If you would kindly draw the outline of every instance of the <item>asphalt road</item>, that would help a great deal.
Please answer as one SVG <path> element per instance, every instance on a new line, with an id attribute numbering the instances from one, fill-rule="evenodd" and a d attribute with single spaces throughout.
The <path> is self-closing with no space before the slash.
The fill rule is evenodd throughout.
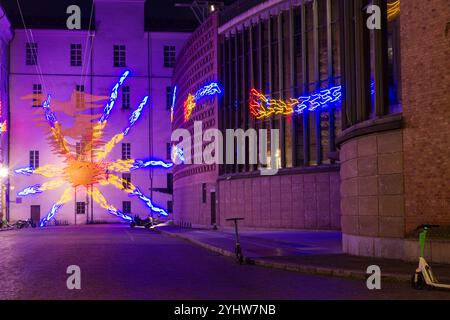
<path id="1" fill-rule="evenodd" d="M 113 225 L 96 226 L 59 227 L 0 232 L 0 273 L 1 277 L 0 299 L 130 299 L 134 300 L 151 299 L 177 300 L 216 299 L 288 299 L 292 300 L 303 299 L 450 299 L 450 293 L 435 291 L 413 291 L 408 284 L 383 282 L 381 290 L 372 291 L 367 289 L 365 281 L 308 275 L 247 265 L 243 266 L 237 265 L 234 260 L 211 253 L 190 243 L 142 229 L 131 229 L 127 226 Z M 81 269 L 81 290 L 67 290 L 66 281 L 69 276 L 66 272 L 69 265 L 78 265 Z"/>

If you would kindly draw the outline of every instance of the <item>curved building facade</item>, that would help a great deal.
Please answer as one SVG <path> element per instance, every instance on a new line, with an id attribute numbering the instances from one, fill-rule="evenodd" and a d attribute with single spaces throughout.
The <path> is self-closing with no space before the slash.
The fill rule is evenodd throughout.
<path id="1" fill-rule="evenodd" d="M 419 253 L 414 231 L 417 225 L 424 223 L 450 225 L 449 161 L 447 156 L 450 144 L 446 137 L 450 132 L 448 124 L 450 96 L 446 94 L 449 85 L 450 45 L 437 24 L 445 30 L 450 10 L 445 0 L 417 5 L 409 1 L 355 0 L 326 0 L 294 1 L 270 0 L 265 1 L 240 1 L 213 18 L 217 20 L 216 40 L 217 62 L 202 61 L 217 68 L 215 75 L 224 89 L 222 95 L 214 99 L 215 125 L 223 134 L 225 163 L 213 168 L 215 173 L 208 176 L 207 189 L 215 192 L 216 204 L 210 203 L 199 209 L 198 203 L 205 199 L 201 172 L 196 172 L 188 179 L 175 181 L 175 188 L 195 189 L 181 196 L 196 204 L 190 207 L 188 200 L 179 205 L 175 195 L 175 216 L 193 224 L 229 226 L 226 218 L 244 217 L 243 226 L 253 228 L 342 229 L 344 252 L 356 255 L 414 260 Z M 450 262 L 449 243 L 439 238 L 430 241 L 432 250 L 429 259 L 438 262 Z M 188 77 L 184 82 L 180 75 L 189 72 L 188 64 L 180 64 L 175 74 L 176 84 L 195 90 L 203 84 L 200 80 L 197 85 Z M 193 67 L 200 57 L 192 45 L 183 52 L 183 59 Z M 370 6 L 377 6 L 382 14 L 371 21 Z M 418 32 L 415 22 L 420 19 L 428 33 Z M 201 40 L 207 21 L 192 38 Z M 174 170 L 193 170 L 197 166 L 184 165 Z M 256 149 L 258 162 L 251 161 Z M 173 128 L 183 127 L 179 121 Z"/>

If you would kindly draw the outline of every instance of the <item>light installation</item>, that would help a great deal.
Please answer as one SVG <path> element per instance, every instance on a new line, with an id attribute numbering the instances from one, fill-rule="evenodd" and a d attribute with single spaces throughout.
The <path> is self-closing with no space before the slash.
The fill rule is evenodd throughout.
<path id="1" fill-rule="evenodd" d="M 400 0 L 395 0 L 397 1 L 389 2 L 388 1 L 387 8 L 388 20 L 389 22 L 394 20 L 400 13 Z"/>
<path id="2" fill-rule="evenodd" d="M 214 82 L 210 83 L 210 84 L 203 87 L 197 91 L 195 95 L 191 94 L 188 94 L 188 96 L 184 103 L 184 120 L 186 123 L 189 119 L 198 102 L 202 99 L 208 96 L 212 96 L 220 94 L 222 92 L 218 83 Z"/>
<path id="3" fill-rule="evenodd" d="M 319 108 L 324 109 L 332 105 L 340 102 L 342 97 L 342 86 L 336 86 L 331 88 L 322 90 L 309 96 L 301 96 L 297 98 L 291 98 L 286 101 L 279 99 L 272 99 L 253 88 L 250 92 L 249 109 L 251 115 L 257 119 L 263 119 L 278 115 L 288 116 L 294 114 L 301 114 L 306 110 L 313 111 Z"/>
<path id="4" fill-rule="evenodd" d="M 46 121 L 50 124 L 52 138 L 57 147 L 57 154 L 64 157 L 64 166 L 46 165 L 38 168 L 26 167 L 14 169 L 16 174 L 25 176 L 38 175 L 53 179 L 42 184 L 37 184 L 26 188 L 18 193 L 19 196 L 28 196 L 40 194 L 46 191 L 66 187 L 60 199 L 53 205 L 48 213 L 40 222 L 41 227 L 45 226 L 53 219 L 64 205 L 72 200 L 73 194 L 73 188 L 85 187 L 88 195 L 110 214 L 128 222 L 134 220 L 131 216 L 120 211 L 108 202 L 97 186 L 112 186 L 127 193 L 131 196 L 137 196 L 151 211 L 161 215 L 168 216 L 167 212 L 153 203 L 149 197 L 142 193 L 140 189 L 126 180 L 119 178 L 116 174 L 129 172 L 145 168 L 156 167 L 167 169 L 171 168 L 174 164 L 152 159 L 144 160 L 136 160 L 132 159 L 126 160 L 109 161 L 105 160 L 115 146 L 126 137 L 141 117 L 149 101 L 148 96 L 144 97 L 141 103 L 133 112 L 128 121 L 128 127 L 120 133 L 115 135 L 111 140 L 105 143 L 101 143 L 104 129 L 113 110 L 118 96 L 118 91 L 131 72 L 126 71 L 113 88 L 107 104 L 99 120 L 94 126 L 91 139 L 84 148 L 84 154 L 92 154 L 91 159 L 87 160 L 70 151 L 69 144 L 62 132 L 62 128 L 51 108 L 51 96 L 49 95 L 42 105 Z"/>
<path id="5" fill-rule="evenodd" d="M 171 123 L 173 123 L 174 117 L 174 112 L 176 100 L 177 88 L 177 86 L 174 86 L 172 97 L 172 102 L 170 112 L 170 117 Z"/>
<path id="6" fill-rule="evenodd" d="M 174 161 L 172 162 L 177 164 L 184 163 L 185 161 L 185 157 L 183 148 L 182 148 L 177 145 L 173 145 L 171 149 L 171 160 Z"/>

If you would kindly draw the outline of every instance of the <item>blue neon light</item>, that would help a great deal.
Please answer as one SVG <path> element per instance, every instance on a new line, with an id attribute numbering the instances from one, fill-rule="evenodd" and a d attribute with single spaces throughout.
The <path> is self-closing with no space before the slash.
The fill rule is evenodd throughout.
<path id="1" fill-rule="evenodd" d="M 173 145 L 172 148 L 172 160 L 175 164 L 176 163 L 178 159 L 181 163 L 183 163 L 185 162 L 184 150 L 180 147 L 177 145 Z"/>
<path id="2" fill-rule="evenodd" d="M 205 86 L 199 90 L 197 92 L 194 97 L 196 102 L 197 102 L 202 98 L 206 96 L 212 96 L 218 94 L 219 94 L 222 92 L 218 83 L 214 82 L 213 82 L 206 86 Z"/>
<path id="3" fill-rule="evenodd" d="M 43 192 L 40 184 L 37 184 L 26 188 L 18 193 L 18 196 L 26 196 L 31 195 L 38 194 Z"/>
<path id="4" fill-rule="evenodd" d="M 27 167 L 23 168 L 20 168 L 13 171 L 17 174 L 26 175 L 28 176 L 33 174 L 34 173 L 34 169 L 31 167 Z"/>
<path id="5" fill-rule="evenodd" d="M 108 207 L 108 212 L 113 215 L 122 219 L 129 222 L 133 221 L 133 218 L 116 209 L 112 207 L 110 207 L 109 209 Z"/>
<path id="6" fill-rule="evenodd" d="M 42 227 L 46 226 L 49 221 L 54 218 L 54 217 L 58 212 L 63 205 L 64 204 L 54 204 L 52 207 L 52 208 L 48 214 L 47 215 L 47 216 L 42 219 L 40 223 L 40 227 Z"/>
<path id="7" fill-rule="evenodd" d="M 137 170 L 142 168 L 153 167 L 162 167 L 168 169 L 172 167 L 173 167 L 174 164 L 172 163 L 167 163 L 163 161 L 159 160 L 135 160 L 132 167 L 131 166 L 130 170 Z"/>
<path id="8" fill-rule="evenodd" d="M 322 90 L 317 93 L 313 94 L 309 96 L 302 96 L 298 98 L 299 103 L 296 107 L 295 112 L 298 114 L 302 114 L 306 108 L 309 111 L 313 111 L 319 108 L 326 108 L 330 106 L 330 104 L 339 103 L 342 97 L 342 86 L 336 86 L 331 88 Z"/>
<path id="9" fill-rule="evenodd" d="M 57 121 L 55 114 L 52 112 L 50 107 L 51 103 L 51 97 L 52 96 L 48 95 L 47 100 L 44 101 L 42 105 L 43 108 L 45 112 L 45 117 L 47 121 L 48 121 L 52 128 L 54 128 Z"/>
<path id="10" fill-rule="evenodd" d="M 145 96 L 143 100 L 139 106 L 132 114 L 129 119 L 129 126 L 124 131 L 124 135 L 127 135 L 129 132 L 131 128 L 140 118 L 142 114 L 142 112 L 148 101 L 148 96 Z"/>
<path id="11" fill-rule="evenodd" d="M 164 209 L 154 206 L 150 198 L 149 198 L 142 193 L 139 188 L 136 188 L 131 194 L 130 192 L 130 196 L 136 196 L 140 198 L 151 210 L 160 214 L 164 216 L 168 216 L 168 214 Z"/>
<path id="12" fill-rule="evenodd" d="M 118 95 L 118 91 L 119 89 L 123 84 L 126 79 L 129 76 L 130 72 L 127 69 L 117 83 L 115 85 L 112 90 L 110 97 L 110 99 L 104 110 L 103 114 L 99 121 L 101 123 L 103 123 L 108 120 L 108 119 L 117 99 Z"/>

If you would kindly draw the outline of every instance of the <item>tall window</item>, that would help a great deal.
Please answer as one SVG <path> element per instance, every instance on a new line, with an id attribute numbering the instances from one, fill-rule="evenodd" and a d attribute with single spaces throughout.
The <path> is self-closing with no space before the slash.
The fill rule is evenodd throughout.
<path id="1" fill-rule="evenodd" d="M 71 66 L 78 67 L 82 66 L 82 45 L 80 44 L 71 44 L 70 51 L 70 60 Z"/>
<path id="2" fill-rule="evenodd" d="M 126 46 L 124 45 L 115 45 L 113 46 L 114 52 L 114 67 L 126 67 Z"/>
<path id="3" fill-rule="evenodd" d="M 166 160 L 170 160 L 171 158 L 172 151 L 172 147 L 171 143 L 166 143 Z"/>
<path id="4" fill-rule="evenodd" d="M 122 89 L 122 109 L 126 110 L 131 108 L 130 101 L 130 88 L 128 85 L 124 85 Z"/>
<path id="5" fill-rule="evenodd" d="M 126 190 L 131 189 L 131 174 L 129 173 L 123 173 L 122 176 L 124 190 L 125 188 Z"/>
<path id="6" fill-rule="evenodd" d="M 32 107 L 40 107 L 42 102 L 41 100 L 42 90 L 42 85 L 40 84 L 33 84 L 33 100 L 32 98 L 33 103 Z"/>
<path id="7" fill-rule="evenodd" d="M 173 91 L 172 87 L 168 86 L 166 88 L 166 110 L 170 110 L 171 109 L 172 101 L 172 89 Z"/>
<path id="8" fill-rule="evenodd" d="M 76 108 L 79 109 L 83 108 L 85 103 L 85 97 L 84 95 L 85 89 L 84 85 L 76 85 Z"/>
<path id="9" fill-rule="evenodd" d="M 207 201 L 207 187 L 206 183 L 202 183 L 202 203 L 206 203 Z"/>
<path id="10" fill-rule="evenodd" d="M 122 160 L 127 160 L 131 159 L 131 144 L 129 143 L 122 143 Z"/>
<path id="11" fill-rule="evenodd" d="M 123 201 L 122 204 L 122 212 L 126 214 L 131 214 L 131 201 Z"/>
<path id="12" fill-rule="evenodd" d="M 167 201 L 167 209 L 168 213 L 173 213 L 173 201 Z"/>
<path id="13" fill-rule="evenodd" d="M 176 47 L 174 46 L 164 46 L 164 67 L 168 68 L 172 68 L 175 66 L 176 52 Z"/>
<path id="14" fill-rule="evenodd" d="M 37 43 L 32 43 L 28 42 L 27 44 L 26 42 L 26 65 L 36 65 L 37 63 L 37 53 L 38 47 Z"/>
<path id="15" fill-rule="evenodd" d="M 83 156 L 85 152 L 86 147 L 86 143 L 84 142 L 77 142 L 76 145 L 76 154 L 77 158 L 79 158 Z"/>
<path id="16" fill-rule="evenodd" d="M 170 191 L 174 190 L 173 189 L 173 175 L 172 173 L 168 173 L 167 176 L 167 189 Z"/>
<path id="17" fill-rule="evenodd" d="M 76 205 L 76 214 L 85 214 L 86 212 L 86 203 L 84 202 L 77 202 Z"/>
<path id="18" fill-rule="evenodd" d="M 39 166 L 39 151 L 33 150 L 29 152 L 29 166 L 34 169 L 37 169 Z"/>

